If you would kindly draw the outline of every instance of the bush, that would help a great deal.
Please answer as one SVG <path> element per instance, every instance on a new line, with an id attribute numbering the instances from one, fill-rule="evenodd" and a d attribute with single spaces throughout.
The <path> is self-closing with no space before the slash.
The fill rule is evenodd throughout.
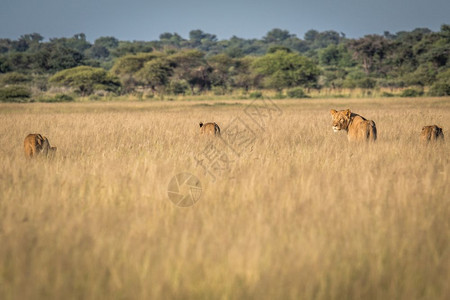
<path id="1" fill-rule="evenodd" d="M 285 95 L 281 92 L 277 92 L 274 97 L 274 99 L 284 99 L 288 96 Z"/>
<path id="2" fill-rule="evenodd" d="M 409 88 L 410 89 L 406 89 L 401 92 L 400 97 L 418 97 L 423 95 L 424 94 L 423 90 L 421 90 Z"/>
<path id="3" fill-rule="evenodd" d="M 365 78 L 357 81 L 357 86 L 361 88 L 367 89 L 371 89 L 375 87 L 376 85 L 376 81 L 373 79 L 369 78 Z"/>
<path id="4" fill-rule="evenodd" d="M 5 85 L 10 84 L 14 85 L 15 84 L 19 84 L 23 83 L 28 82 L 31 80 L 29 76 L 19 73 L 15 72 L 11 72 L 3 75 L 0 80 L 1 83 Z"/>
<path id="5" fill-rule="evenodd" d="M 259 99 L 263 98 L 262 92 L 258 91 L 254 92 L 253 92 L 249 94 L 249 97 L 252 99 Z"/>
<path id="6" fill-rule="evenodd" d="M 0 88 L 0 102 L 28 102 L 30 101 L 31 93 L 30 89 L 26 87 L 20 86 L 10 86 L 6 87 Z"/>
<path id="7" fill-rule="evenodd" d="M 172 81 L 171 83 L 170 81 L 169 92 L 175 95 L 184 95 L 189 88 L 189 87 L 186 82 L 182 81 Z"/>
<path id="8" fill-rule="evenodd" d="M 391 93 L 387 92 L 383 92 L 381 96 L 384 97 L 394 97 L 395 95 Z"/>
<path id="9" fill-rule="evenodd" d="M 214 94 L 214 95 L 219 96 L 221 96 L 227 94 L 229 92 L 227 88 L 228 87 L 222 86 L 213 86 L 211 89 Z"/>
<path id="10" fill-rule="evenodd" d="M 89 95 L 88 99 L 92 101 L 96 101 L 101 100 L 101 97 L 98 95 L 93 94 Z"/>
<path id="11" fill-rule="evenodd" d="M 304 91 L 302 88 L 294 88 L 292 89 L 287 91 L 287 96 L 290 98 L 309 98 L 309 97 Z"/>
<path id="12" fill-rule="evenodd" d="M 65 86 L 76 88 L 79 93 L 83 96 L 91 95 L 95 90 L 102 90 L 114 92 L 118 91 L 120 84 L 117 78 L 107 73 L 104 69 L 85 66 L 81 66 L 58 72 L 49 79 L 50 82 Z"/>
<path id="13" fill-rule="evenodd" d="M 70 102 L 74 101 L 74 98 L 72 96 L 65 94 L 56 94 L 55 96 L 48 98 L 42 98 L 37 101 L 42 102 L 53 103 L 60 102 Z"/>
<path id="14" fill-rule="evenodd" d="M 432 85 L 428 93 L 431 96 L 449 96 L 450 94 L 450 84 L 446 83 L 436 83 Z"/>

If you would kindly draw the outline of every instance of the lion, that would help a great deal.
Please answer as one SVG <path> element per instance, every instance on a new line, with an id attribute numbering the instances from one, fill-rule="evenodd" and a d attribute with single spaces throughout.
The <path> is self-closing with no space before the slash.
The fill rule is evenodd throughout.
<path id="1" fill-rule="evenodd" d="M 425 143 L 432 142 L 440 140 L 442 141 L 444 139 L 444 135 L 442 130 L 443 129 L 436 125 L 429 125 L 423 127 L 421 133 L 421 141 Z"/>
<path id="2" fill-rule="evenodd" d="M 363 117 L 357 114 L 351 112 L 350 109 L 338 111 L 331 109 L 332 120 L 332 127 L 335 132 L 342 130 L 347 131 L 347 136 L 349 141 L 375 141 L 377 138 L 377 131 L 375 122 L 371 120 L 367 120 Z"/>
<path id="3" fill-rule="evenodd" d="M 52 156 L 57 149 L 57 147 L 51 147 L 49 142 L 48 139 L 40 134 L 28 134 L 24 141 L 24 149 L 26 157 L 30 158 L 35 157 L 41 154 L 45 155 L 47 157 L 50 153 Z"/>
<path id="4" fill-rule="evenodd" d="M 203 124 L 205 123 L 200 122 L 199 124 L 200 128 L 200 134 L 218 135 L 220 135 L 220 128 L 215 122 L 207 123 Z"/>

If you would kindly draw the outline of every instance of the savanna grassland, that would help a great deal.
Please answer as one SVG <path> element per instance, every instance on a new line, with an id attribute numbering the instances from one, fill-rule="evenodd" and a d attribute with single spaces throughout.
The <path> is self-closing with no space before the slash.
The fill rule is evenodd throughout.
<path id="1" fill-rule="evenodd" d="M 381 98 L 377 99 L 276 100 L 277 109 L 262 100 L 250 101 L 130 102 L 46 104 L 0 104 L 0 299 L 417 299 L 450 299 L 450 98 Z M 377 122 L 378 140 L 373 144 L 348 144 L 345 132 L 334 133 L 331 128 L 330 108 L 351 110 Z M 169 200 L 167 190 L 171 178 L 181 172 L 189 172 L 199 177 L 203 190 L 200 200 L 192 207 L 178 207 Z M 23 140 L 27 133 L 43 133 L 58 150 L 54 159 L 25 160 L 23 152 Z M 443 126 L 446 140 L 442 143 L 426 146 L 419 144 L 421 126 L 432 124 Z M 219 150 L 222 169 L 207 175 L 201 165 L 207 162 L 205 151 L 210 145 Z M 216 121 L 222 128 L 222 139 L 198 136 L 199 121 Z M 251 133 L 247 139 L 234 139 L 232 127 L 244 121 Z"/>

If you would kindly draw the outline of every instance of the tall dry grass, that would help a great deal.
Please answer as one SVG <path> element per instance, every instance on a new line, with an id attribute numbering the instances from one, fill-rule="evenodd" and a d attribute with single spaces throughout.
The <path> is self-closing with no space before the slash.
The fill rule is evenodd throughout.
<path id="1" fill-rule="evenodd" d="M 223 137 L 227 142 L 226 127 L 238 116 L 247 121 L 242 111 L 250 101 L 169 103 L 95 103 L 0 105 L 0 179 L 0 299 L 7 299 L 264 299 L 450 299 L 449 275 L 450 257 L 450 130 L 450 99 L 422 99 L 322 100 L 278 101 L 282 114 L 272 116 L 262 131 L 252 126 L 257 139 L 237 156 L 218 139 L 198 138 L 198 121 L 215 121 L 222 127 Z M 370 145 L 349 145 L 344 133 L 336 134 L 331 131 L 330 108 L 349 108 L 376 122 L 378 129 L 378 142 Z M 167 187 L 170 179 L 179 172 L 190 172 L 200 179 L 203 189 L 200 201 L 190 208 L 178 208 L 168 200 Z M 25 161 L 22 146 L 23 138 L 32 131 L 44 134 L 59 151 L 54 159 Z M 209 143 L 221 148 L 233 162 L 213 181 L 195 161 Z M 424 146 L 419 143 L 420 128 L 429 124 L 440 124 L 448 140 L 438 145 Z"/>

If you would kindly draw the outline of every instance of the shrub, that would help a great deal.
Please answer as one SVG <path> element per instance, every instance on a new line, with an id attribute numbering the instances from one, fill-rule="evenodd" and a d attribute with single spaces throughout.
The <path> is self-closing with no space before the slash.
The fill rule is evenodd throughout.
<path id="1" fill-rule="evenodd" d="M 369 78 L 366 78 L 358 80 L 357 85 L 358 87 L 366 89 L 371 89 L 375 87 L 376 85 L 376 81 L 373 79 Z"/>
<path id="2" fill-rule="evenodd" d="M 31 80 L 29 76 L 19 73 L 15 72 L 11 72 L 3 75 L 0 80 L 1 83 L 5 85 L 10 84 L 14 85 L 15 84 L 19 84 L 23 83 L 28 82 Z"/>
<path id="3" fill-rule="evenodd" d="M 30 89 L 26 87 L 22 86 L 10 86 L 6 87 L 0 88 L 0 101 L 3 102 L 28 102 L 30 101 L 31 93 Z"/>
<path id="4" fill-rule="evenodd" d="M 258 99 L 263 98 L 262 92 L 258 91 L 254 92 L 253 92 L 249 94 L 249 97 L 252 99 Z"/>
<path id="5" fill-rule="evenodd" d="M 279 92 L 274 95 L 274 99 L 284 99 L 288 97 L 281 92 Z"/>
<path id="6" fill-rule="evenodd" d="M 383 92 L 381 96 L 384 97 L 394 97 L 395 95 L 391 93 L 387 92 Z"/>
<path id="7" fill-rule="evenodd" d="M 53 103 L 60 102 L 70 102 L 74 101 L 74 98 L 72 96 L 65 94 L 57 94 L 52 97 L 48 98 L 42 98 L 37 101 L 42 102 Z"/>
<path id="8" fill-rule="evenodd" d="M 410 89 L 408 89 L 403 90 L 399 97 L 418 97 L 423 95 L 424 94 L 423 90 L 408 88 Z"/>
<path id="9" fill-rule="evenodd" d="M 224 86 L 213 86 L 211 89 L 214 94 L 214 95 L 219 96 L 221 96 L 227 94 L 228 91 L 226 87 Z"/>
<path id="10" fill-rule="evenodd" d="M 104 90 L 113 92 L 117 92 L 120 86 L 118 79 L 112 75 L 108 74 L 104 69 L 85 66 L 81 66 L 58 72 L 49 79 L 49 82 L 76 88 L 81 95 L 84 96 L 92 94 L 96 90 Z"/>
<path id="11" fill-rule="evenodd" d="M 175 95 L 184 95 L 189 88 L 189 87 L 185 81 L 171 81 L 169 87 L 169 92 Z"/>
<path id="12" fill-rule="evenodd" d="M 96 101 L 101 100 L 101 97 L 97 95 L 93 94 L 91 94 L 88 98 L 89 100 Z"/>
<path id="13" fill-rule="evenodd" d="M 431 96 L 449 96 L 450 94 L 450 84 L 448 83 L 443 82 L 439 82 L 432 85 L 428 93 Z"/>
<path id="14" fill-rule="evenodd" d="M 287 96 L 290 98 L 309 98 L 309 97 L 304 91 L 302 88 L 294 88 L 287 91 Z"/>

